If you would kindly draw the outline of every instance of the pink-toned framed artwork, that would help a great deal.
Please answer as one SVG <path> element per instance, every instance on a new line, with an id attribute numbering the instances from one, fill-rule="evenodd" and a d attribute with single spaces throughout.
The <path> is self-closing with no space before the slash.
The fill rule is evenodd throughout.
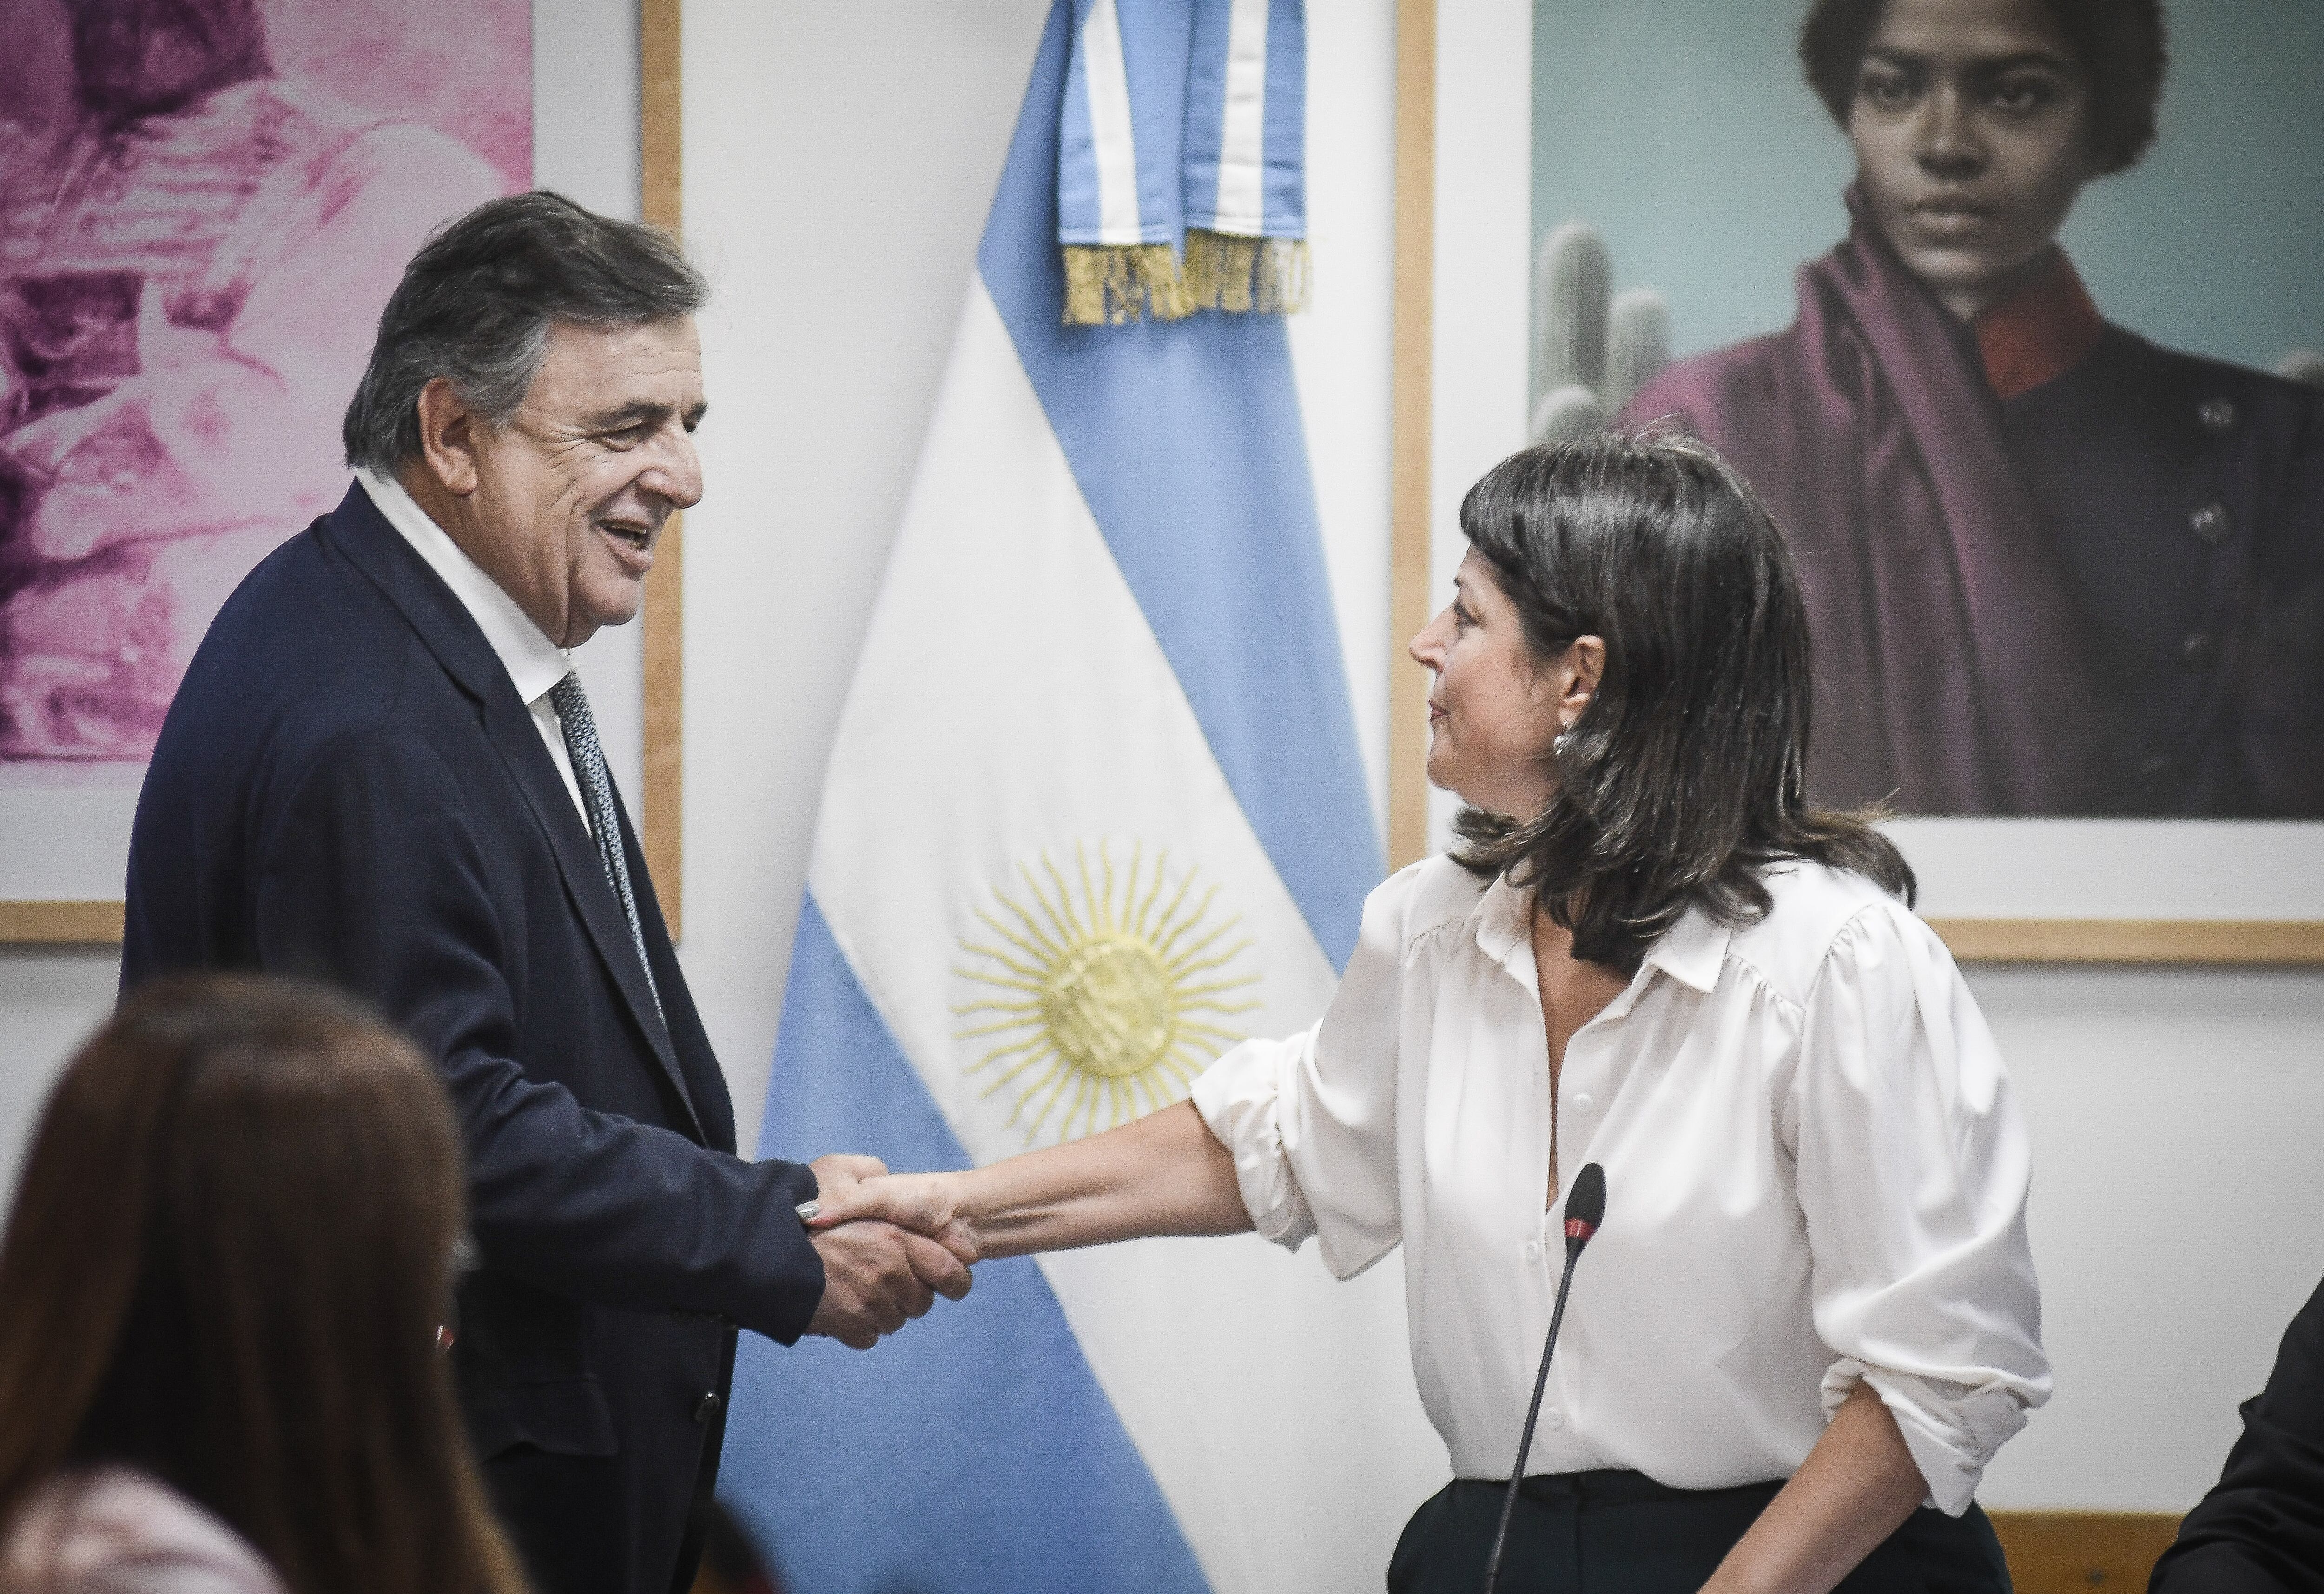
<path id="1" fill-rule="evenodd" d="M 164 712 L 215 611 L 253 565 L 335 502 L 346 484 L 337 444 L 339 420 L 400 269 L 438 222 L 532 180 L 531 30 L 529 0 L 0 0 L 0 899 L 106 898 L 117 892 L 118 841 Z"/>

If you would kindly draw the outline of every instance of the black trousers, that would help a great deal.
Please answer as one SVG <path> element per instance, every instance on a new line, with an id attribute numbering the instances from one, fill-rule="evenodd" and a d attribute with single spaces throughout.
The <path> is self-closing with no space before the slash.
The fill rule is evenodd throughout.
<path id="1" fill-rule="evenodd" d="M 1776 1481 L 1702 1492 L 1670 1488 L 1633 1471 L 1599 1471 L 1526 1478 L 1512 1519 L 1499 1586 L 1503 1594 L 1694 1594 L 1783 1485 Z M 1921 1507 L 1838 1586 L 1841 1594 L 2011 1594 L 2011 1582 L 1997 1540 L 1983 1512 L 1973 1505 L 1961 1519 Z M 1387 1574 L 1388 1594 L 1478 1594 L 1506 1490 L 1504 1483 L 1457 1479 L 1419 1507 L 1403 1533 Z"/>

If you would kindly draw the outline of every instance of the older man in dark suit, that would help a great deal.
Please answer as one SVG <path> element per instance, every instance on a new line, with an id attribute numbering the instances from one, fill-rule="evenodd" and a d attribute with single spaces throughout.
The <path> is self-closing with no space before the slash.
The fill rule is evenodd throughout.
<path id="1" fill-rule="evenodd" d="M 259 968 L 321 976 L 367 996 L 439 1059 L 464 1128 L 479 1267 L 462 1283 L 456 1373 L 484 1473 L 542 1594 L 686 1588 L 697 1551 L 687 1526 L 715 1474 L 737 1324 L 787 1342 L 815 1332 L 862 1347 L 969 1284 L 962 1264 L 935 1242 L 875 1224 L 807 1235 L 799 1209 L 879 1166 L 872 1158 L 826 1157 L 811 1166 L 738 1159 L 730 1100 L 672 949 L 567 650 L 634 614 L 661 527 L 702 492 L 691 433 L 705 409 L 694 317 L 706 290 L 666 237 L 536 193 L 484 204 L 414 259 L 389 306 L 344 432 L 356 482 L 337 509 L 268 557 L 229 600 L 197 654 L 161 733 L 139 806 L 129 866 L 124 986 L 171 969 Z"/>

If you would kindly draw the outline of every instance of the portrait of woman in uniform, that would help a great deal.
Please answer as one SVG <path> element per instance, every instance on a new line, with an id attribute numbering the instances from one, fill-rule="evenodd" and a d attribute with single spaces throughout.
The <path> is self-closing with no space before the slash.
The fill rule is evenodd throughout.
<path id="1" fill-rule="evenodd" d="M 1675 424 L 1701 435 L 1738 465 L 1787 530 L 1812 604 L 1819 709 L 1808 780 L 1817 801 L 1941 815 L 2324 817 L 2324 392 L 2269 370 L 2168 346 L 2112 319 L 2060 236 L 2088 188 L 2136 167 L 2156 141 L 2180 17 L 2154 0 L 1816 0 L 1745 9 L 1797 41 L 1789 95 L 1806 88 L 1847 143 L 1846 236 L 1797 270 L 1792 325 L 1676 360 L 1604 406 L 1620 425 Z M 2324 182 L 2262 191 L 2248 228 L 2256 239 L 2311 232 Z M 2171 197 L 2146 191 L 2143 223 L 2118 205 L 2106 219 L 2110 242 L 2152 227 L 2157 263 L 2174 242 Z M 2211 17 L 2210 55 L 2301 45 Z M 1608 227 L 1614 263 L 1659 271 Z M 1683 340 L 1690 303 L 1671 292 L 1672 331 Z M 2176 285 L 2190 299 L 2221 289 L 2192 273 Z M 2324 344 L 2324 316 L 2304 338 Z"/>

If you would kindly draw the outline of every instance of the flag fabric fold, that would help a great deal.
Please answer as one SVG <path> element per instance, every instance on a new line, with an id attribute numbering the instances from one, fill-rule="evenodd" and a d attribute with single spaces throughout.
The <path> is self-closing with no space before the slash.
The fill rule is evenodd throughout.
<path id="1" fill-rule="evenodd" d="M 1093 0 L 1057 0 L 1044 38 L 825 779 L 759 1147 L 762 1156 L 867 1151 L 900 1168 L 963 1168 L 1106 1129 L 1185 1097 L 1191 1080 L 1239 1038 L 1294 1034 L 1321 1015 L 1381 865 L 1358 755 L 1284 325 L 1271 317 L 1199 316 L 1096 330 L 1060 323 L 1072 97 L 1093 78 Z M 1337 1285 L 1318 1262 L 1248 1237 L 1149 1241 L 982 1266 L 973 1291 L 864 1354 L 812 1340 L 788 1350 L 743 1336 L 719 1491 L 790 1585 L 825 1594 L 1322 1590 L 1378 1584 L 1401 1523 L 1445 1473 L 1411 1382 L 1398 1267 Z M 1118 0 L 1135 139 L 1140 70 L 1185 85 L 1197 27 L 1145 28 L 1166 6 Z"/>
<path id="2" fill-rule="evenodd" d="M 1064 320 L 1078 326 L 1178 318 L 1196 311 L 1286 313 L 1305 308 L 1309 291 L 1304 171 L 1305 54 L 1304 0 L 1074 0 L 1065 88 L 1058 109 L 1057 235 L 1065 272 Z"/>

